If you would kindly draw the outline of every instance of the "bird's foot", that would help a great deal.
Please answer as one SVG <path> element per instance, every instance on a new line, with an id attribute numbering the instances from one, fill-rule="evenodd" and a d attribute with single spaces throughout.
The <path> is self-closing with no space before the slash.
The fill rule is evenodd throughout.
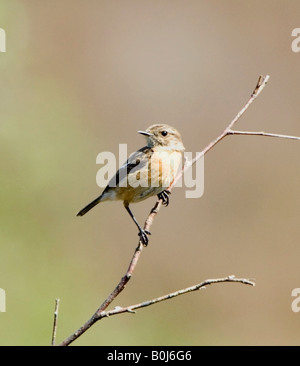
<path id="1" fill-rule="evenodd" d="M 157 195 L 159 199 L 163 200 L 162 201 L 162 205 L 166 207 L 169 205 L 169 195 L 172 193 L 168 190 L 165 190 L 163 191 Z"/>
<path id="2" fill-rule="evenodd" d="M 152 235 L 151 234 L 149 231 L 145 230 L 140 230 L 139 234 L 138 235 L 140 236 L 140 240 L 144 246 L 147 246 L 148 244 L 149 238 L 148 240 L 148 235 Z"/>

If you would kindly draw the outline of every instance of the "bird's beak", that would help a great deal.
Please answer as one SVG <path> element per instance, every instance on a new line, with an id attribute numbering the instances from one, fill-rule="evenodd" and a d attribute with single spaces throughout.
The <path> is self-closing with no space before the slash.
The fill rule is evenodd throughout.
<path id="1" fill-rule="evenodd" d="M 146 136 L 153 136 L 153 134 L 146 131 L 138 131 L 138 133 L 139 133 Z"/>

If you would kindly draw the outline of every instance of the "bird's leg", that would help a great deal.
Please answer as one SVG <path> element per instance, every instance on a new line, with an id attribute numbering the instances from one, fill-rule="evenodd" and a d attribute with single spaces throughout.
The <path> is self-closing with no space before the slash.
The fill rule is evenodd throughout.
<path id="1" fill-rule="evenodd" d="M 143 230 L 134 216 L 132 212 L 129 207 L 129 204 L 125 202 L 124 201 L 124 206 L 132 219 L 138 228 L 139 229 L 139 233 L 140 239 L 143 245 L 146 246 L 148 245 L 148 236 L 146 235 L 151 235 L 151 233 L 149 231 Z"/>
<path id="2" fill-rule="evenodd" d="M 166 208 L 169 204 L 169 195 L 172 193 L 167 189 L 163 191 L 157 195 L 159 199 L 163 200 L 162 201 L 162 206 L 163 204 Z"/>

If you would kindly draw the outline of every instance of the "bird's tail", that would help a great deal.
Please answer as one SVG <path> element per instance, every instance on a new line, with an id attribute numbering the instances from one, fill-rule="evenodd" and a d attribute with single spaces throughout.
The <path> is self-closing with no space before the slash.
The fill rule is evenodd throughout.
<path id="1" fill-rule="evenodd" d="M 101 201 L 102 195 L 100 196 L 94 200 L 81 210 L 78 212 L 76 216 L 82 216 L 84 215 L 95 206 Z"/>

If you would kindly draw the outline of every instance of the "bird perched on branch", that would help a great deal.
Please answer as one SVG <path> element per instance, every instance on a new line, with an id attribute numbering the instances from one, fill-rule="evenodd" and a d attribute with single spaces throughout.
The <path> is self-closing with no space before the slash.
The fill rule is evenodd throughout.
<path id="1" fill-rule="evenodd" d="M 129 204 L 139 202 L 155 195 L 162 200 L 163 205 L 168 206 L 170 193 L 167 189 L 173 181 L 181 163 L 184 147 L 179 132 L 174 128 L 165 124 L 156 124 L 151 126 L 145 131 L 137 131 L 141 134 L 146 136 L 148 144 L 132 154 L 111 179 L 102 194 L 77 213 L 77 216 L 82 216 L 99 203 L 106 201 L 122 200 L 125 208 L 138 228 L 140 239 L 143 245 L 147 246 L 149 232 L 144 230 L 139 224 L 129 207 Z"/>

